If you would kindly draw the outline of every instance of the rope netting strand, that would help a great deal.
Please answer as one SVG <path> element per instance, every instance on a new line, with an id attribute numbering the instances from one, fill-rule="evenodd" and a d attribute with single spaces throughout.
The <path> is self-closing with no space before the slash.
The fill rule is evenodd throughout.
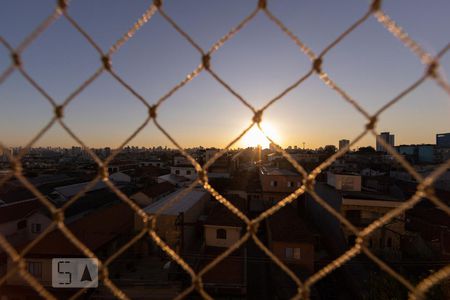
<path id="1" fill-rule="evenodd" d="M 450 208 L 434 195 L 433 184 L 450 166 L 450 160 L 441 165 L 432 173 L 424 178 L 394 148 L 378 137 L 375 128 L 381 115 L 430 78 L 450 96 L 450 86 L 440 69 L 440 60 L 450 49 L 449 43 L 435 57 L 427 52 L 381 9 L 382 0 L 374 0 L 363 15 L 355 21 L 317 55 L 280 20 L 271 11 L 266 0 L 258 0 L 255 9 L 207 50 L 202 49 L 191 35 L 186 31 L 165 11 L 162 0 L 155 0 L 121 37 L 105 52 L 92 37 L 68 12 L 69 0 L 59 0 L 51 13 L 15 48 L 1 36 L 0 43 L 10 54 L 11 62 L 0 74 L 0 86 L 16 71 L 50 104 L 53 116 L 15 156 L 9 153 L 6 146 L 0 140 L 0 150 L 6 154 L 11 166 L 9 172 L 0 182 L 0 188 L 9 180 L 15 177 L 46 207 L 53 217 L 53 223 L 19 252 L 0 234 L 0 246 L 7 254 L 15 265 L 0 278 L 0 285 L 5 283 L 8 278 L 17 273 L 44 299 L 56 299 L 26 268 L 26 254 L 53 230 L 58 230 L 78 249 L 87 257 L 97 259 L 99 263 L 100 279 L 113 295 L 120 299 L 129 299 L 125 292 L 115 285 L 109 277 L 108 266 L 134 244 L 145 236 L 149 236 L 159 248 L 191 276 L 191 285 L 175 298 L 180 300 L 195 290 L 205 299 L 213 299 L 204 289 L 202 277 L 250 239 L 297 285 L 298 292 L 292 299 L 309 299 L 309 291 L 314 284 L 362 252 L 385 272 L 394 278 L 408 290 L 410 299 L 423 299 L 429 289 L 450 275 L 450 264 L 431 274 L 415 286 L 369 250 L 364 243 L 369 235 L 425 198 L 429 199 L 450 216 Z M 361 133 L 352 140 L 349 145 L 335 153 L 309 173 L 287 152 L 278 145 L 260 126 L 264 112 L 293 90 L 299 88 L 306 79 L 315 75 L 369 122 L 361 128 Z M 327 168 L 367 134 L 372 134 L 393 158 L 418 182 L 415 194 L 401 205 L 387 213 L 359 232 L 355 226 L 317 194 L 315 190 L 315 179 Z M 375 114 L 371 115 L 346 91 L 323 70 L 323 61 L 328 53 L 337 45 L 345 41 L 346 37 L 368 20 L 372 16 L 398 40 L 415 54 L 425 66 L 424 74 L 378 110 Z M 251 22 L 258 14 L 262 14 L 288 37 L 311 62 L 311 66 L 302 76 L 259 109 L 254 107 L 213 69 L 211 58 L 219 49 Z M 254 115 L 249 126 L 202 166 L 184 149 L 158 121 L 157 110 L 162 105 L 203 71 L 205 71 L 243 105 L 252 111 Z M 253 126 L 257 126 L 275 147 L 276 151 L 282 155 L 304 178 L 303 184 L 292 193 L 253 219 L 249 218 L 209 184 L 207 169 L 243 137 Z M 301 195 L 306 193 L 357 236 L 356 243 L 352 248 L 302 282 L 292 270 L 270 251 L 257 236 L 259 224 L 286 205 L 294 201 Z M 155 214 L 150 216 L 109 180 L 108 167 L 114 158 L 151 122 L 180 152 L 193 165 L 199 177 Z M 188 263 L 157 234 L 156 221 L 163 211 L 180 200 L 197 185 L 201 185 L 217 201 L 246 224 L 246 231 L 238 241 L 196 273 Z M 152 104 L 141 95 L 113 69 L 113 57 L 144 25 L 151 26 L 152 17 L 158 13 L 169 25 L 199 53 L 199 65 Z M 64 121 L 64 110 L 89 86 L 103 73 L 109 73 L 115 81 L 146 107 L 149 115 L 103 162 Z M 21 57 L 29 46 L 59 18 L 65 18 L 74 29 L 95 49 L 99 56 L 99 68 L 59 104 L 27 71 Z M 99 174 L 60 208 L 55 207 L 24 175 L 21 162 L 36 142 L 50 130 L 57 123 L 77 144 L 81 146 L 97 165 Z M 142 220 L 144 227 L 118 250 L 103 262 L 69 230 L 65 223 L 65 211 L 101 180 Z M 78 299 L 86 288 L 77 291 L 70 299 Z"/>

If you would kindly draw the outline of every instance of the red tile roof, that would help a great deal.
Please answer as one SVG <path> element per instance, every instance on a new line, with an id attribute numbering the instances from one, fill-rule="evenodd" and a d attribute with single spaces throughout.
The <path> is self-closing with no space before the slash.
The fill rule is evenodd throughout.
<path id="1" fill-rule="evenodd" d="M 112 240 L 120 234 L 125 233 L 132 229 L 134 213 L 125 203 L 116 203 L 99 209 L 67 225 L 70 231 L 91 250 L 94 252 L 107 243 Z M 72 244 L 59 229 L 56 229 L 49 234 L 35 245 L 28 253 L 29 256 L 38 255 L 44 255 L 77 256 L 82 255 L 81 251 Z"/>
<path id="2" fill-rule="evenodd" d="M 299 216 L 295 207 L 291 205 L 286 205 L 273 215 L 268 218 L 271 235 L 272 240 L 276 241 L 293 242 L 313 242 L 313 237 L 312 233 L 303 219 Z"/>
<path id="3" fill-rule="evenodd" d="M 204 224 L 207 225 L 214 225 L 231 226 L 240 227 L 244 225 L 244 222 L 221 203 L 217 203 L 211 210 Z M 230 195 L 225 197 L 236 207 L 241 211 L 245 213 L 245 209 L 244 204 L 245 200 L 239 197 L 235 196 L 231 197 Z"/>
<path id="4" fill-rule="evenodd" d="M 159 196 L 172 191 L 175 190 L 175 186 L 169 182 L 162 182 L 157 184 L 146 188 L 142 190 L 142 194 L 143 193 L 149 197 L 151 198 Z"/>
<path id="5" fill-rule="evenodd" d="M 5 223 L 16 220 L 22 219 L 30 215 L 39 209 L 42 205 L 38 199 L 29 199 L 31 200 L 26 200 L 0 206 L 0 224 Z"/>

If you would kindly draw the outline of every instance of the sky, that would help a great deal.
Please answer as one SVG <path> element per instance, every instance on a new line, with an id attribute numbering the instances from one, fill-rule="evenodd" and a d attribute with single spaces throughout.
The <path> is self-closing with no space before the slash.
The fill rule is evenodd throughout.
<path id="1" fill-rule="evenodd" d="M 324 56 L 323 68 L 337 84 L 362 105 L 369 113 L 373 113 L 419 78 L 424 73 L 424 67 L 416 57 L 372 17 Z M 212 56 L 211 65 L 215 72 L 255 107 L 261 107 L 305 74 L 310 69 L 310 61 L 286 35 L 260 12 L 253 21 Z M 366 121 L 356 110 L 314 75 L 271 107 L 264 114 L 263 118 L 276 142 L 283 146 L 294 145 L 316 148 L 328 144 L 338 144 L 339 139 L 353 139 L 363 131 Z M 253 113 L 207 73 L 203 72 L 162 104 L 158 111 L 158 121 L 183 147 L 204 146 L 224 147 L 250 124 Z M 113 56 L 112 63 L 116 72 L 152 105 L 179 82 L 200 63 L 200 54 L 157 13 L 148 23 Z M 146 119 L 147 111 L 142 103 L 115 81 L 108 73 L 104 73 L 66 107 L 64 121 L 90 147 L 117 147 Z M 100 66 L 98 54 L 64 18 L 60 18 L 24 51 L 22 58 L 25 69 L 59 104 Z M 370 2 L 362 0 L 323 1 L 269 0 L 268 7 L 284 24 L 317 54 L 366 12 Z M 395 133 L 396 144 L 435 143 L 435 133 L 450 132 L 450 98 L 432 81 L 428 81 L 381 115 L 377 130 Z M 24 146 L 53 115 L 51 105 L 16 71 L 0 87 L 0 141 L 7 146 Z M 257 0 L 164 0 L 164 9 L 202 48 L 207 49 L 254 9 Z M 450 41 L 450 2 L 446 0 L 399 0 L 383 2 L 383 10 L 390 16 L 430 53 L 435 54 Z M 72 0 L 68 12 L 93 38 L 104 52 L 133 25 L 152 1 Z M 15 48 L 53 10 L 56 1 L 13 0 L 2 2 L 0 13 L 0 35 Z M 172 146 L 169 140 L 160 133 L 153 124 L 149 124 L 130 144 L 138 146 Z M 34 146 L 70 146 L 77 144 L 57 123 Z M 10 64 L 9 53 L 0 44 L 0 73 Z M 450 76 L 450 52 L 441 60 L 445 76 Z M 367 136 L 356 146 L 375 145 L 374 136 Z M 246 138 L 236 146 L 244 146 L 250 139 Z"/>

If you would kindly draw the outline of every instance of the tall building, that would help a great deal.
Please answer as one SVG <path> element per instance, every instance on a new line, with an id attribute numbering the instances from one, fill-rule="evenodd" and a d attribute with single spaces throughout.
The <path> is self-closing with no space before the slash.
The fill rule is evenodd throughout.
<path id="1" fill-rule="evenodd" d="M 440 134 L 436 134 L 436 143 L 437 147 L 442 148 L 450 148 L 450 133 L 442 133 Z"/>
<path id="2" fill-rule="evenodd" d="M 350 143 L 350 141 L 346 139 L 342 139 L 340 140 L 339 141 L 339 150 L 349 145 Z"/>
<path id="3" fill-rule="evenodd" d="M 388 144 L 393 147 L 395 146 L 395 136 L 389 132 L 382 132 L 378 137 L 382 139 Z M 386 152 L 386 151 L 382 144 L 377 139 L 376 142 L 376 151 L 382 152 Z"/>

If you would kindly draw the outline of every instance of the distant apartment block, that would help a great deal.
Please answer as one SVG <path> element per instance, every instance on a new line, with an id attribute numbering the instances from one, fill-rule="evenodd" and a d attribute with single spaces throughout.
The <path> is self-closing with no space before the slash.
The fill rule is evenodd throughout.
<path id="1" fill-rule="evenodd" d="M 343 148 L 348 146 L 350 143 L 350 141 L 346 139 L 343 139 L 339 140 L 339 150 Z"/>
<path id="2" fill-rule="evenodd" d="M 378 137 L 382 139 L 386 143 L 393 147 L 395 146 L 395 136 L 389 132 L 382 132 Z M 381 152 L 386 152 L 386 150 L 382 144 L 377 139 L 376 144 L 376 151 Z"/>
<path id="3" fill-rule="evenodd" d="M 436 134 L 436 143 L 437 147 L 442 148 L 450 148 L 450 133 L 442 133 L 440 134 Z"/>
<path id="4" fill-rule="evenodd" d="M 428 145 L 424 144 L 422 145 L 405 145 L 397 146 L 396 148 L 398 152 L 406 157 L 410 162 L 417 163 L 432 163 L 438 161 L 436 150 L 434 145 Z"/>

